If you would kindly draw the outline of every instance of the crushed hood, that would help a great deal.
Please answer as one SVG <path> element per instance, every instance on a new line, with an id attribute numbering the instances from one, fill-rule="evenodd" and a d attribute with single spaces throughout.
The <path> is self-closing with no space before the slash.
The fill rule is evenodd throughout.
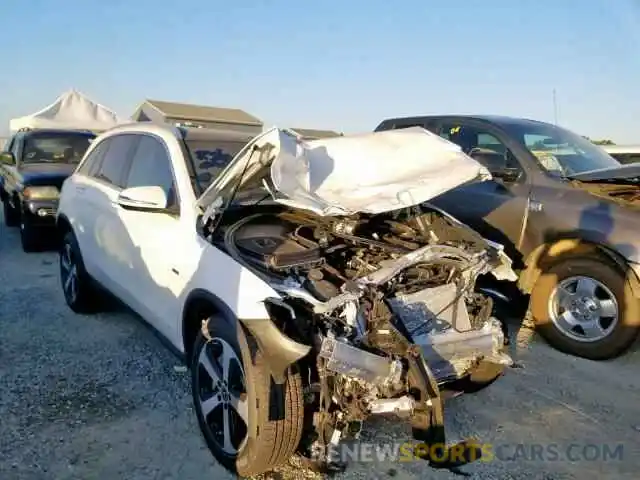
<path id="1" fill-rule="evenodd" d="M 486 168 L 462 152 L 458 146 L 422 128 L 411 128 L 316 140 L 305 142 L 294 131 L 274 128 L 256 137 L 243 148 L 198 200 L 198 206 L 204 210 L 207 217 L 214 214 L 242 178 L 242 185 L 255 180 L 255 175 L 262 177 L 277 202 L 321 215 L 348 215 L 360 212 L 375 214 L 423 203 L 463 184 L 491 179 L 491 175 Z"/>
<path id="2" fill-rule="evenodd" d="M 633 164 L 628 164 L 619 166 L 588 171 L 568 176 L 573 180 L 577 180 L 587 182 L 592 181 L 596 182 L 601 181 L 629 180 L 639 178 L 640 178 L 640 163 Z"/>

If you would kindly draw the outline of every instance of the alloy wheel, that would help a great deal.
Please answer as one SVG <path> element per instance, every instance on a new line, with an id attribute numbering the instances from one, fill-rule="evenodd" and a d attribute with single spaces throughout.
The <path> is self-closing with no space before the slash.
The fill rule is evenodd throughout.
<path id="1" fill-rule="evenodd" d="M 601 282 L 588 276 L 571 276 L 559 282 L 549 298 L 548 309 L 550 319 L 560 332 L 574 340 L 582 342 L 593 342 L 601 340 L 608 336 L 615 328 L 619 319 L 619 307 L 615 296 L 609 288 Z"/>
<path id="2" fill-rule="evenodd" d="M 201 412 L 210 435 L 214 442 L 225 455 L 234 456 L 240 452 L 246 443 L 248 428 L 248 405 L 246 389 L 246 379 L 242 364 L 234 350 L 229 343 L 220 338 L 214 337 L 203 346 L 198 358 L 198 388 L 197 396 Z"/>
<path id="3" fill-rule="evenodd" d="M 60 258 L 61 279 L 63 290 L 65 297 L 70 304 L 74 303 L 76 301 L 78 293 L 78 272 L 75 258 L 71 244 L 64 243 Z"/>

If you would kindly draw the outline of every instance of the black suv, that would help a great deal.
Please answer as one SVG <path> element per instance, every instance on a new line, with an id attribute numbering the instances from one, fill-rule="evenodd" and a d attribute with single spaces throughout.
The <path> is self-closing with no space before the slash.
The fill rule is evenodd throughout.
<path id="1" fill-rule="evenodd" d="M 3 203 L 4 221 L 7 226 L 20 226 L 21 240 L 24 251 L 34 251 L 40 244 L 45 230 L 55 231 L 55 218 L 60 190 L 64 181 L 74 170 L 95 136 L 92 132 L 56 129 L 25 129 L 16 133 L 7 143 L 0 155 L 0 199 Z"/>

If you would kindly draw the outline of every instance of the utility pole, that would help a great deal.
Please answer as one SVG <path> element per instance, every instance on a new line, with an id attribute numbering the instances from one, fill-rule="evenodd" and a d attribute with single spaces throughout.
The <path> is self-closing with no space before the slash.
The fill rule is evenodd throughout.
<path id="1" fill-rule="evenodd" d="M 556 90 L 554 87 L 553 92 L 553 101 L 554 119 L 554 123 L 557 127 L 558 123 L 558 114 L 557 99 Z"/>

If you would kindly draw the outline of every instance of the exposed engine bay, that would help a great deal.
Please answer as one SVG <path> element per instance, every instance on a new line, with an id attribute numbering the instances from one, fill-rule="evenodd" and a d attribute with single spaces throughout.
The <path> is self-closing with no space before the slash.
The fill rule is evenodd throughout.
<path id="1" fill-rule="evenodd" d="M 628 181 L 594 182 L 584 182 L 573 179 L 572 184 L 576 187 L 584 189 L 597 196 L 606 198 L 627 207 L 632 206 L 640 207 L 640 183 Z"/>
<path id="2" fill-rule="evenodd" d="M 312 346 L 311 353 L 305 357 L 308 381 L 305 390 L 313 423 L 303 441 L 314 454 L 339 441 L 341 437 L 359 431 L 359 426 L 369 415 L 389 413 L 409 417 L 417 439 L 444 444 L 440 391 L 448 385 L 470 377 L 479 366 L 493 365 L 495 373 L 488 383 L 512 362 L 504 352 L 504 328 L 492 315 L 492 298 L 475 291 L 476 277 L 504 267 L 505 256 L 472 230 L 453 222 L 439 211 L 419 206 L 375 215 L 361 214 L 344 217 L 319 216 L 311 212 L 278 206 L 261 205 L 248 208 L 229 208 L 214 230 L 210 241 L 271 285 L 282 297 L 265 300 L 271 315 L 284 334 L 300 343 Z"/>

